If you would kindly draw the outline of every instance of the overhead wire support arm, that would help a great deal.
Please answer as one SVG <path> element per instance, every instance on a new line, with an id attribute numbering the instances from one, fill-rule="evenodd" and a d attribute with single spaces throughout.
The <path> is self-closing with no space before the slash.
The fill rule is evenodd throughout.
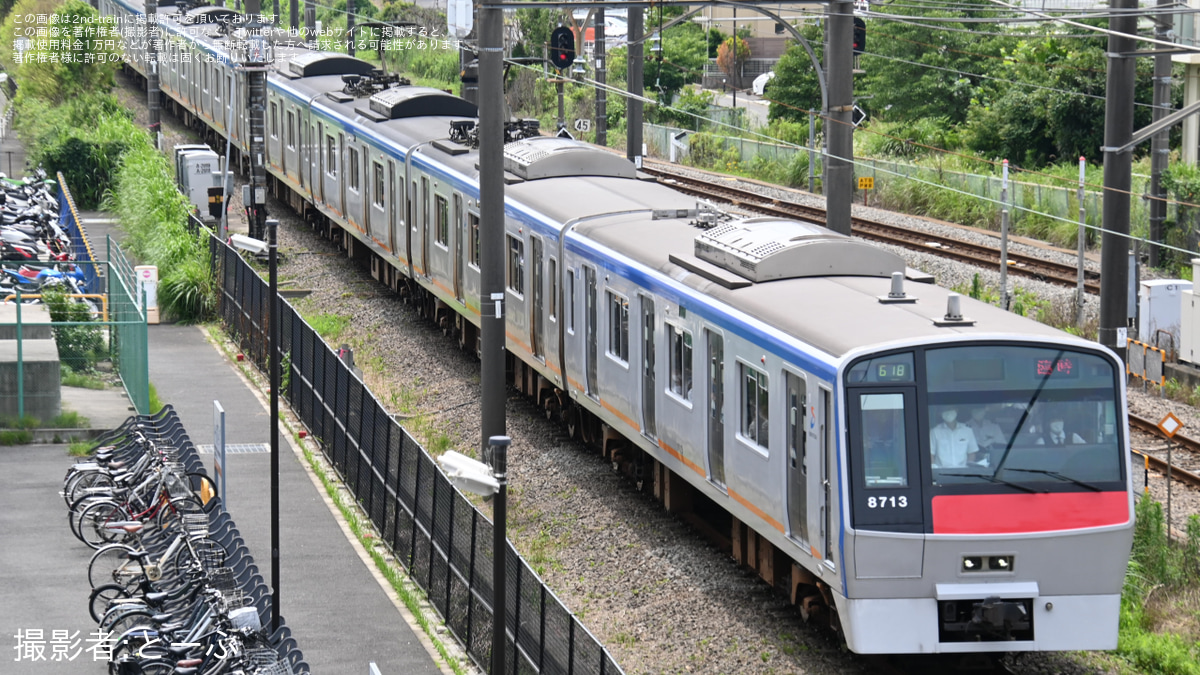
<path id="1" fill-rule="evenodd" d="M 1200 101 L 1198 101 L 1136 131 L 1132 135 L 1130 141 L 1121 146 L 1114 148 L 1100 148 L 1106 152 L 1111 151 L 1119 153 L 1128 152 L 1141 143 L 1149 139 L 1155 134 L 1180 122 L 1185 118 L 1200 111 Z"/>

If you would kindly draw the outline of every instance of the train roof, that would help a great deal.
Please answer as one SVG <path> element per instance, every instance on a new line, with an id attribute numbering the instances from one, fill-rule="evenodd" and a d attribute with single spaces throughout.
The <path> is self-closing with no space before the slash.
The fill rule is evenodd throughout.
<path id="1" fill-rule="evenodd" d="M 797 337 L 837 358 L 861 347 L 902 341 L 923 340 L 954 335 L 1017 333 L 1030 336 L 1063 337 L 1062 331 L 969 298 L 961 298 L 963 322 L 945 321 L 950 290 L 930 284 L 907 282 L 904 291 L 913 302 L 881 302 L 891 290 L 891 274 L 874 276 L 820 273 L 815 275 L 755 282 L 698 256 L 696 238 L 705 234 L 688 219 L 660 219 L 648 224 L 645 219 L 617 215 L 583 223 L 576 228 L 576 233 L 708 296 Z M 880 250 L 864 242 L 857 244 L 868 249 Z M 818 226 L 809 225 L 830 234 L 835 234 Z"/>

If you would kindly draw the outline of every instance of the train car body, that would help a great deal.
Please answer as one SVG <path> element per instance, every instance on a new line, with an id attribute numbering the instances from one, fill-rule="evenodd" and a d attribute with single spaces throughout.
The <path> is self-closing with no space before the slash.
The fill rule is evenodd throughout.
<path id="1" fill-rule="evenodd" d="M 805 222 L 715 218 L 692 199 L 640 175 L 628 161 L 585 144 L 557 138 L 524 138 L 505 149 L 505 305 L 507 348 L 562 398 L 562 412 L 594 416 L 789 558 L 791 592 L 823 597 L 836 613 L 850 649 L 862 653 L 991 652 L 1113 648 L 1133 522 L 1123 368 L 1111 351 L 1026 319 L 968 299 L 927 283 L 896 289 L 907 269 L 900 257 Z M 358 95 L 346 85 L 370 74 L 370 65 L 351 57 L 280 47 L 268 81 L 267 166 L 278 189 L 342 230 L 353 245 L 369 251 L 383 278 L 412 284 L 473 326 L 480 315 L 478 151 L 450 138 L 450 125 L 474 120 L 475 106 L 437 90 L 402 85 Z M 160 63 L 165 95 L 244 152 L 246 123 L 239 115 L 246 85 L 211 27 L 165 6 L 158 17 L 176 61 Z M 98 0 L 102 13 L 135 22 L 141 10 L 123 0 Z M 1077 428 L 1063 446 L 1047 431 L 1067 421 Z M 146 71 L 134 51 L 130 67 Z"/>

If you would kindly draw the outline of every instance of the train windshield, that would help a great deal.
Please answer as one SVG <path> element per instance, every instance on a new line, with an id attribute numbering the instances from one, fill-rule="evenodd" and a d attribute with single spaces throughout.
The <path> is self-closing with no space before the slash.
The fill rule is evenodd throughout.
<path id="1" fill-rule="evenodd" d="M 933 523 L 927 513 L 941 496 L 941 508 L 956 509 L 953 497 L 980 494 L 1099 492 L 1124 492 L 1127 479 L 1123 452 L 1120 380 L 1112 361 L 1099 354 L 1044 345 L 995 342 L 929 348 L 869 356 L 854 363 L 847 372 L 848 451 L 853 521 L 857 528 L 904 532 L 932 531 Z"/>
<path id="2" fill-rule="evenodd" d="M 934 487 L 985 482 L 1036 492 L 1085 489 L 1110 490 L 1124 479 L 1118 419 L 1117 380 L 1111 362 L 1097 355 L 1045 346 L 976 345 L 925 350 L 926 419 L 922 421 L 923 447 L 928 448 Z"/>

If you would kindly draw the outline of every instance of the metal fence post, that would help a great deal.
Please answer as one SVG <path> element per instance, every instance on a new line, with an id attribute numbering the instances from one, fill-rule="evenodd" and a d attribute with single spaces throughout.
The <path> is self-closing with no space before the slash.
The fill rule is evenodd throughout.
<path id="1" fill-rule="evenodd" d="M 15 288 L 16 310 L 16 326 L 17 360 L 16 366 L 17 372 L 17 398 L 18 420 L 24 417 L 24 393 L 23 342 L 22 317 L 22 296 L 20 288 Z"/>

